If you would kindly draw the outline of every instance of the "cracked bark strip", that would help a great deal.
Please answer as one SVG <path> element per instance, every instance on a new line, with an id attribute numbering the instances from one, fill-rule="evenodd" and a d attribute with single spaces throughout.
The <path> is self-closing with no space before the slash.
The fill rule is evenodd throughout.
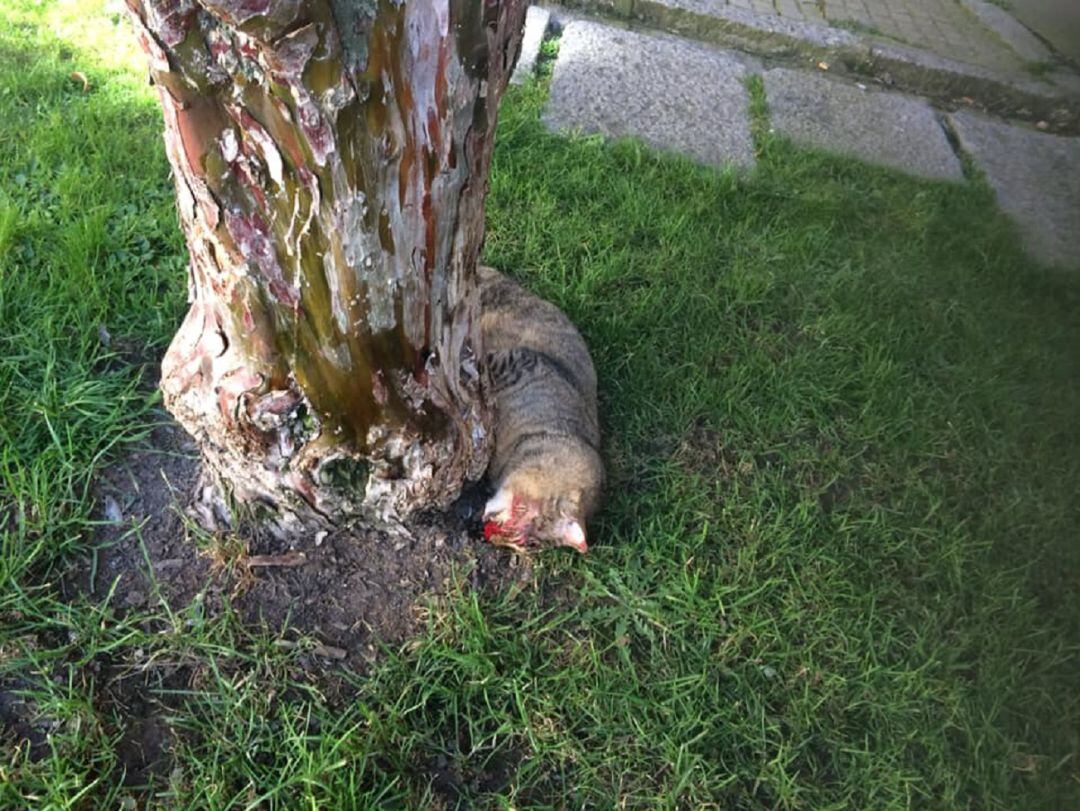
<path id="1" fill-rule="evenodd" d="M 526 2 L 513 0 L 126 0 L 163 106 L 166 150 L 174 172 L 180 220 L 190 255 L 190 308 L 164 359 L 162 383 L 166 406 L 197 440 L 211 476 L 239 502 L 267 508 L 269 522 L 287 533 L 308 532 L 356 518 L 391 526 L 418 506 L 446 505 L 465 481 L 483 474 L 490 449 L 489 417 L 475 360 L 480 356 L 475 270 L 483 238 L 483 211 L 498 102 L 518 54 Z"/>

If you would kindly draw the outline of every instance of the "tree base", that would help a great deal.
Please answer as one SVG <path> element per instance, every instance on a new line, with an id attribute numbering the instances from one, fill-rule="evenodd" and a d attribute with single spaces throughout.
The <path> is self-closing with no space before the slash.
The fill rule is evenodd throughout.
<path id="1" fill-rule="evenodd" d="M 224 339 L 214 317 L 196 301 L 163 359 L 161 387 L 165 406 L 194 439 L 202 455 L 204 472 L 197 503 L 198 520 L 211 528 L 234 524 L 237 512 L 258 516 L 279 539 L 309 535 L 359 523 L 395 533 L 416 509 L 445 508 L 459 496 L 463 483 L 480 479 L 486 467 L 490 444 L 486 412 L 478 396 L 479 374 L 470 362 L 453 377 L 458 389 L 452 393 L 433 357 L 421 376 L 426 386 L 404 374 L 392 384 L 414 396 L 417 413 L 445 414 L 456 401 L 456 419 L 443 419 L 444 430 L 422 433 L 410 423 L 396 424 L 391 418 L 369 427 L 362 452 L 355 443 L 341 442 L 335 429 L 323 423 L 312 405 L 294 382 L 272 389 L 265 374 L 254 370 L 242 349 Z"/>

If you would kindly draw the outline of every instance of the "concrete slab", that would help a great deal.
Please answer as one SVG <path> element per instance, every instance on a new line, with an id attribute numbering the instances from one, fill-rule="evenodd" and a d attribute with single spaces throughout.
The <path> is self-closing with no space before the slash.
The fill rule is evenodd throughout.
<path id="1" fill-rule="evenodd" d="M 1080 63 L 1080 4 L 1073 0 L 1009 0 L 1009 10 L 1022 22 L 1049 42 L 1064 55 Z"/>
<path id="2" fill-rule="evenodd" d="M 551 129 L 599 133 L 611 137 L 636 136 L 656 148 L 674 150 L 709 164 L 748 167 L 755 163 L 749 126 L 749 99 L 743 83 L 746 68 L 734 55 L 665 35 L 648 35 L 585 21 L 573 21 L 564 28 L 544 119 Z"/>
<path id="3" fill-rule="evenodd" d="M 858 157 L 869 162 L 884 165 L 923 177 L 956 180 L 962 180 L 962 168 L 933 109 L 923 100 L 902 94 L 871 91 L 811 73 L 778 68 L 767 71 L 763 77 L 772 126 L 796 142 Z"/>
<path id="4" fill-rule="evenodd" d="M 666 30 L 713 41 L 726 43 L 728 37 L 762 46 L 765 53 L 775 52 L 779 55 L 790 51 L 800 43 L 822 48 L 838 48 L 849 47 L 857 43 L 857 37 L 850 32 L 828 26 L 813 3 L 800 2 L 800 11 L 814 10 L 817 14 L 805 13 L 799 16 L 787 15 L 781 16 L 772 11 L 766 14 L 752 8 L 733 5 L 727 0 L 634 0 L 633 16 Z M 592 6 L 591 0 L 580 0 L 582 6 Z"/>
<path id="5" fill-rule="evenodd" d="M 1003 8 L 982 0 L 960 0 L 961 4 L 979 19 L 982 23 L 996 34 L 1023 59 L 1029 62 L 1047 62 L 1053 58 L 1051 51 L 1029 30 Z"/>
<path id="6" fill-rule="evenodd" d="M 511 83 L 521 84 L 534 75 L 536 70 L 536 64 L 543 38 L 550 20 L 550 10 L 537 6 L 530 6 L 527 10 L 527 14 L 519 59 L 511 78 Z"/>
<path id="7" fill-rule="evenodd" d="M 1000 207 L 1017 223 L 1028 250 L 1038 259 L 1048 264 L 1080 269 L 1080 139 L 1050 135 L 967 112 L 949 114 L 949 120 L 962 147 L 985 173 L 990 184 L 995 189 Z"/>

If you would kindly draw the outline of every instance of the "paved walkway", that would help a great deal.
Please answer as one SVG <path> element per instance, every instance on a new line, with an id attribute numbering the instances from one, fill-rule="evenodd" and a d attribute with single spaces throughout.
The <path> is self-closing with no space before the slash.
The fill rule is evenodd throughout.
<path id="1" fill-rule="evenodd" d="M 767 57 L 815 62 L 826 58 L 832 66 L 867 75 L 910 92 L 942 100 L 968 98 L 995 112 L 1009 112 L 1031 120 L 1047 120 L 1054 131 L 1080 131 L 1080 64 L 1052 45 L 1045 34 L 1033 32 L 994 0 L 556 0 L 564 5 L 587 13 L 604 16 Z"/>
<path id="2" fill-rule="evenodd" d="M 989 68 L 1011 71 L 1021 68 L 1021 59 L 997 36 L 956 0 L 722 0 L 726 5 L 799 20 L 824 21 L 834 26 L 881 35 L 952 58 Z"/>
<path id="3" fill-rule="evenodd" d="M 566 18 L 543 120 L 555 130 L 640 138 L 654 147 L 682 153 L 705 163 L 747 171 L 754 166 L 746 79 L 753 74 L 762 78 L 772 128 L 798 143 L 840 153 L 923 177 L 949 182 L 965 182 L 961 157 L 969 158 L 995 190 L 1003 210 L 1014 219 L 1029 251 L 1044 263 L 1080 270 L 1080 136 L 1048 134 L 1032 126 L 965 110 L 949 112 L 920 97 L 813 68 L 769 67 L 752 55 L 653 31 L 632 30 L 592 20 Z M 537 44 L 550 17 L 541 10 L 530 16 L 529 41 Z M 531 53 L 521 63 L 531 70 Z M 778 5 L 802 0 L 774 0 Z"/>
<path id="4" fill-rule="evenodd" d="M 1048 42 L 1061 53 L 1080 64 L 1080 3 L 1076 0 L 1010 0 L 1007 7 L 1019 20 Z"/>

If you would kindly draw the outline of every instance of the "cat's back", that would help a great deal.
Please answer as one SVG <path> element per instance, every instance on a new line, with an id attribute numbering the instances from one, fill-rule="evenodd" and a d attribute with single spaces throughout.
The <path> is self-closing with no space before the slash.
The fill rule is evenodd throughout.
<path id="1" fill-rule="evenodd" d="M 551 366 L 556 373 L 567 379 L 595 412 L 597 383 L 595 370 L 583 338 L 568 317 L 555 305 L 531 293 L 493 268 L 481 266 L 479 270 L 481 295 L 481 326 L 486 354 L 493 360 L 531 353 L 541 362 Z"/>

